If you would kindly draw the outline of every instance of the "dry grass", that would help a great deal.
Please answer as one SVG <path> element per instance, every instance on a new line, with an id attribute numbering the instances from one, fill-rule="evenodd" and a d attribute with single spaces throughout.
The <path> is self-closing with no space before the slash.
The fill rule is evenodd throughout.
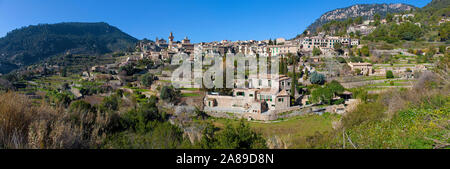
<path id="1" fill-rule="evenodd" d="M 64 149 L 95 148 L 100 144 L 106 136 L 110 123 L 111 116 L 108 113 L 94 112 L 77 109 L 68 112 L 62 108 L 54 108 L 44 103 L 39 106 L 33 106 L 31 101 L 26 96 L 11 92 L 0 94 L 0 148 L 15 149 L 27 148 L 38 149 Z"/>
<path id="2" fill-rule="evenodd" d="M 36 114 L 37 110 L 31 106 L 31 102 L 24 96 L 18 95 L 11 92 L 0 95 L 0 147 L 5 148 L 24 148 L 27 139 L 26 136 L 28 132 L 28 128 L 34 117 L 33 115 Z"/>
<path id="3" fill-rule="evenodd" d="M 444 83 L 444 82 L 437 74 L 429 72 L 424 72 L 426 73 L 422 74 L 411 90 L 403 90 L 399 92 L 394 91 L 389 94 L 383 96 L 382 101 L 383 99 L 383 104 L 388 106 L 387 114 L 391 116 L 397 112 L 409 106 L 419 105 L 425 103 L 429 103 L 431 98 L 439 94 L 448 95 L 450 90 L 448 90 L 449 85 Z"/>

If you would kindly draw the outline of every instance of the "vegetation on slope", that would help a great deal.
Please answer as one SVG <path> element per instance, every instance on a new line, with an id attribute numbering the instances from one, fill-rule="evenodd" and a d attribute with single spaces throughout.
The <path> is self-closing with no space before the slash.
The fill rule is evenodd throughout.
<path id="1" fill-rule="evenodd" d="M 408 11 L 412 9 L 416 9 L 416 7 L 410 5 L 404 4 L 359 4 L 348 7 L 337 9 L 328 12 L 324 14 L 307 28 L 308 31 L 311 31 L 311 33 L 316 33 L 320 27 L 330 22 L 337 21 L 344 21 L 351 18 L 356 18 L 360 17 L 362 19 L 366 19 L 373 18 L 377 13 L 384 17 L 388 13 L 397 13 L 405 11 Z"/>
<path id="2" fill-rule="evenodd" d="M 153 97 L 139 101 L 132 95 L 119 91 L 112 95 L 104 98 L 100 104 L 92 105 L 83 100 L 76 100 L 62 93 L 52 92 L 43 100 L 32 100 L 23 95 L 13 92 L 0 93 L 0 149 L 11 149 L 29 148 L 46 149 L 95 149 L 99 148 L 112 149 L 163 149 L 186 148 L 211 148 L 218 149 L 231 148 L 235 149 L 266 148 L 266 140 L 258 133 L 253 131 L 246 122 L 242 121 L 236 125 L 230 125 L 223 129 L 219 129 L 211 125 L 205 125 L 202 139 L 196 142 L 189 142 L 182 128 L 169 122 L 169 115 L 159 108 L 157 98 Z"/>
<path id="3" fill-rule="evenodd" d="M 399 40 L 414 41 L 420 40 L 425 41 L 436 41 L 445 42 L 449 40 L 450 24 L 448 23 L 438 24 L 444 18 L 448 18 L 450 14 L 450 7 L 447 1 L 434 0 L 423 8 L 412 11 L 378 11 L 369 17 L 357 16 L 359 17 L 347 17 L 339 19 L 330 20 L 316 26 L 312 32 L 314 35 L 316 32 L 323 32 L 329 35 L 342 36 L 347 35 L 347 29 L 351 26 L 362 24 L 364 20 L 371 19 L 375 20 L 370 25 L 378 27 L 371 34 L 363 38 L 364 39 L 372 41 L 379 41 L 381 40 L 390 43 L 398 42 Z M 404 14 L 406 13 L 410 13 L 414 14 L 414 17 L 402 18 L 395 18 L 394 14 Z M 349 33 L 348 35 L 353 38 L 361 38 L 361 34 L 357 33 Z M 381 19 L 386 19 L 387 24 L 381 24 Z M 305 31 L 302 35 L 306 35 Z M 296 36 L 300 37 L 301 35 Z"/>
<path id="4" fill-rule="evenodd" d="M 345 115 L 340 122 L 340 127 L 332 132 L 317 134 L 309 140 L 309 144 L 311 148 L 415 148 L 445 148 L 450 146 L 450 85 L 447 79 L 449 75 L 448 70 L 449 64 L 448 59 L 442 58 L 437 69 L 436 73 L 426 73 L 421 76 L 412 89 L 406 89 L 394 90 L 382 94 L 370 95 L 363 91 L 354 92 L 363 102 L 357 106 L 355 110 Z"/>
<path id="5" fill-rule="evenodd" d="M 14 30 L 10 32 L 4 37 L 0 39 L 0 60 L 19 66 L 32 64 L 45 59 L 51 56 L 62 54 L 103 54 L 126 49 L 134 45 L 137 40 L 129 35 L 116 28 L 105 23 L 59 23 L 57 24 L 42 24 L 34 26 L 30 26 Z M 2 67 L 0 69 L 0 73 L 7 73 L 12 70 L 11 67 Z"/>

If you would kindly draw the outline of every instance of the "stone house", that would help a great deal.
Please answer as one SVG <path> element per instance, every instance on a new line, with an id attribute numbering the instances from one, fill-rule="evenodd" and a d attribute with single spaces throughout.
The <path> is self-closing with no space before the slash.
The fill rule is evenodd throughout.
<path id="1" fill-rule="evenodd" d="M 245 88 L 233 89 L 233 96 L 224 96 L 217 93 L 208 93 L 204 99 L 205 111 L 215 111 L 235 113 L 255 113 L 259 114 L 264 113 L 268 111 L 275 110 L 281 110 L 286 109 L 290 107 L 290 95 L 289 90 L 290 92 L 292 80 L 288 77 L 284 75 L 277 76 L 279 78 L 273 78 L 269 75 L 263 77 L 253 76 L 249 76 L 249 88 Z"/>
<path id="2" fill-rule="evenodd" d="M 371 63 L 355 63 L 349 62 L 348 64 L 352 71 L 356 71 L 358 68 L 361 72 L 361 74 L 366 75 L 372 75 L 373 73 L 373 67 Z"/>
<path id="3" fill-rule="evenodd" d="M 345 46 L 349 45 L 353 46 L 359 44 L 359 40 L 357 39 L 353 39 L 346 37 L 328 36 L 324 37 L 317 36 L 313 37 L 306 37 L 302 39 L 300 43 L 301 45 L 301 49 L 304 51 L 311 51 L 315 48 L 318 48 L 322 50 L 329 50 L 334 49 L 334 45 L 337 43 L 340 43 Z"/>

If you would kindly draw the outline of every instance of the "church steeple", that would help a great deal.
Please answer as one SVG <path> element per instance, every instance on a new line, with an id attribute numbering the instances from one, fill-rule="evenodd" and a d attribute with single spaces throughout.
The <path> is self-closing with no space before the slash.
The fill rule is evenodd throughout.
<path id="1" fill-rule="evenodd" d="M 168 39 L 169 39 L 169 46 L 172 47 L 173 43 L 174 37 L 172 32 L 170 32 L 170 35 Z"/>
<path id="2" fill-rule="evenodd" d="M 171 31 L 169 38 L 170 41 L 173 41 L 174 39 L 173 33 Z"/>

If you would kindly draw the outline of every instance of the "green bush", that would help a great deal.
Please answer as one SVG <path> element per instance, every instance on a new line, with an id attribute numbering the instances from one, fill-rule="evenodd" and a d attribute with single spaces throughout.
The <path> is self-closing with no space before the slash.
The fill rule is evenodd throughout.
<path id="1" fill-rule="evenodd" d="M 201 148 L 210 149 L 261 149 L 266 148 L 266 141 L 261 134 L 255 133 L 257 132 L 252 131 L 248 123 L 246 123 L 243 119 L 236 125 L 227 124 L 225 128 L 221 132 L 215 127 L 211 124 L 209 124 L 204 128 L 203 132 L 203 136 L 201 142 L 199 143 Z"/>
<path id="2" fill-rule="evenodd" d="M 111 149 L 171 149 L 187 147 L 186 144 L 190 145 L 189 141 L 183 138 L 183 131 L 179 128 L 167 122 L 151 122 L 153 127 L 151 131 L 143 133 L 137 133 L 130 131 L 126 131 L 114 134 L 108 137 L 104 142 L 102 148 Z"/>
<path id="3" fill-rule="evenodd" d="M 386 73 L 386 78 L 390 79 L 394 78 L 394 75 L 392 71 L 390 70 L 389 69 Z"/>
<path id="4" fill-rule="evenodd" d="M 314 72 L 311 74 L 310 81 L 313 84 L 319 84 L 321 85 L 325 83 L 325 79 L 326 80 L 324 75 L 322 74 L 316 73 L 318 72 Z"/>
<path id="5" fill-rule="evenodd" d="M 362 62 L 363 62 L 363 59 L 360 57 L 355 56 L 351 56 L 350 59 L 350 61 L 355 63 Z"/>
<path id="6" fill-rule="evenodd" d="M 134 68 L 134 65 L 132 64 L 127 64 L 127 65 L 120 67 L 118 71 L 120 72 L 125 71 L 126 73 L 126 75 L 131 76 L 135 74 L 135 72 L 136 74 L 138 70 Z"/>
<path id="7" fill-rule="evenodd" d="M 440 47 L 439 45 L 439 53 L 443 54 L 444 53 L 446 52 L 446 46 L 445 45 L 441 45 Z"/>
<path id="8" fill-rule="evenodd" d="M 119 109 L 119 105 L 120 99 L 118 96 L 114 95 L 113 96 L 109 96 L 104 98 L 101 104 L 104 108 L 111 110 L 117 111 Z"/>
<path id="9" fill-rule="evenodd" d="M 312 52 L 313 56 L 317 56 L 323 53 L 321 51 L 319 48 L 314 47 Z"/>
<path id="10" fill-rule="evenodd" d="M 368 57 L 366 56 L 370 56 L 370 54 L 369 47 L 367 46 L 363 46 L 361 49 L 361 53 L 362 55 Z"/>
<path id="11" fill-rule="evenodd" d="M 151 86 L 156 77 L 152 74 L 151 73 L 147 73 L 143 75 L 142 74 L 140 81 L 142 85 L 147 87 Z"/>
<path id="12" fill-rule="evenodd" d="M 94 107 L 93 107 L 88 103 L 85 101 L 81 100 L 77 100 L 77 101 L 72 102 L 69 107 L 69 112 L 72 112 L 79 111 L 86 114 L 89 112 L 94 111 Z"/>
<path id="13" fill-rule="evenodd" d="M 181 94 L 181 92 L 177 89 L 176 89 L 172 86 L 164 86 L 161 90 L 160 95 L 161 99 L 172 102 L 178 100 L 180 98 Z"/>
<path id="14" fill-rule="evenodd" d="M 73 99 L 74 101 L 74 96 L 70 93 L 66 92 L 62 92 L 62 93 L 52 90 L 47 92 L 45 98 L 46 98 L 48 102 L 53 103 L 57 105 L 63 106 L 66 107 L 70 104 Z"/>
<path id="15" fill-rule="evenodd" d="M 337 57 L 336 60 L 340 63 L 346 63 L 346 60 L 342 57 Z"/>
<path id="16" fill-rule="evenodd" d="M 329 83 L 322 87 L 319 87 L 312 91 L 311 96 L 312 94 L 311 100 L 317 102 L 323 102 L 323 103 L 331 105 L 332 104 L 341 104 L 339 103 L 333 102 L 333 98 L 338 94 L 343 92 L 346 89 L 338 82 L 333 80 L 333 81 Z"/>
<path id="17" fill-rule="evenodd" d="M 439 28 L 439 33 L 438 31 L 440 39 L 443 42 L 450 40 L 450 23 L 448 22 L 443 23 L 445 24 L 441 24 L 441 26 Z"/>

